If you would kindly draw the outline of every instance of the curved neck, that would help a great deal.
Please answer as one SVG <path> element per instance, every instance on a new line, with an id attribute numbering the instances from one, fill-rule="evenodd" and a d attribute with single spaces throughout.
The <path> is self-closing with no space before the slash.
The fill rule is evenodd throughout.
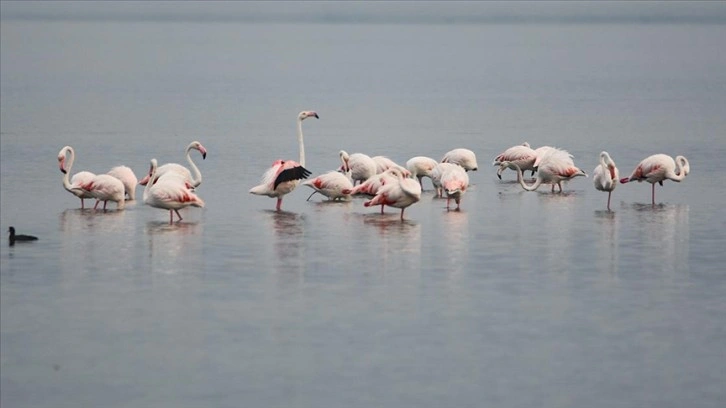
<path id="1" fill-rule="evenodd" d="M 143 196 L 144 201 L 146 201 L 150 191 L 151 187 L 154 183 L 154 178 L 156 171 L 157 167 L 157 163 L 152 161 L 149 173 L 149 180 L 146 185 L 144 189 Z"/>
<path id="2" fill-rule="evenodd" d="M 297 133 L 299 145 L 299 152 L 300 156 L 299 158 L 299 162 L 302 167 L 305 167 L 305 156 L 304 145 L 302 127 L 302 120 L 298 119 L 297 122 Z"/>
<path id="3" fill-rule="evenodd" d="M 186 148 L 186 159 L 190 166 L 192 170 L 192 179 L 191 181 L 194 188 L 200 185 L 202 181 L 202 176 L 200 171 L 193 161 L 190 155 L 192 148 L 192 144 Z"/>
<path id="4" fill-rule="evenodd" d="M 670 179 L 677 181 L 682 181 L 686 176 L 686 169 L 689 169 L 689 165 L 686 159 L 681 157 L 677 157 L 675 161 L 676 167 L 674 176 Z M 685 166 L 684 164 L 685 161 Z"/>
<path id="5" fill-rule="evenodd" d="M 75 156 L 73 148 L 68 148 L 64 153 L 68 159 L 68 165 L 65 169 L 65 173 L 63 177 L 63 184 L 65 189 L 70 191 L 71 187 L 70 179 L 70 175 L 74 160 L 74 156 Z"/>
<path id="6" fill-rule="evenodd" d="M 528 185 L 524 182 L 523 178 L 523 174 L 521 168 L 517 164 L 511 163 L 511 167 L 512 165 L 517 174 L 517 180 L 524 190 L 529 191 L 533 191 L 537 189 L 542 182 L 542 178 L 538 175 L 537 179 L 532 185 Z"/>

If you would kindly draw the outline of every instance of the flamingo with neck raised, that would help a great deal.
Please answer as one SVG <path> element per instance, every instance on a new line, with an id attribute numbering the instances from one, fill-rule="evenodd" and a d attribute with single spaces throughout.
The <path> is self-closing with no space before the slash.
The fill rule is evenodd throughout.
<path id="1" fill-rule="evenodd" d="M 95 174 L 87 171 L 83 171 L 76 173 L 71 179 L 70 174 L 74 162 L 75 152 L 71 146 L 65 146 L 58 153 L 58 159 L 60 171 L 64 174 L 63 179 L 63 185 L 66 190 L 80 198 L 81 202 L 81 208 L 84 209 L 84 199 L 93 198 L 90 192 L 83 189 L 81 186 L 90 181 L 96 176 Z"/>
<path id="2" fill-rule="evenodd" d="M 192 159 L 190 155 L 191 150 L 198 150 L 202 155 L 202 159 L 206 160 L 207 150 L 199 141 L 193 141 L 185 148 L 185 157 L 192 171 L 178 163 L 169 163 L 159 166 L 156 172 L 157 176 L 160 176 L 170 172 L 176 173 L 180 175 L 194 188 L 198 187 L 202 182 L 202 174 Z M 148 174 L 137 183 L 141 185 L 146 185 L 149 180 Z"/>
<path id="3" fill-rule="evenodd" d="M 655 205 L 655 183 L 659 183 L 662 187 L 664 180 L 671 180 L 677 182 L 683 181 L 690 171 L 690 166 L 688 161 L 683 155 L 676 156 L 675 161 L 671 156 L 664 154 L 656 154 L 643 159 L 636 167 L 630 176 L 619 180 L 623 184 L 634 181 L 642 182 L 646 181 L 652 184 L 652 205 Z"/>
<path id="4" fill-rule="evenodd" d="M 608 192 L 607 210 L 610 211 L 610 204 L 612 191 L 616 188 L 619 178 L 619 171 L 607 151 L 600 152 L 599 165 L 593 170 L 593 182 L 596 189 L 600 191 L 604 191 Z"/>
<path id="5" fill-rule="evenodd" d="M 302 128 L 302 121 L 310 117 L 320 118 L 315 111 L 301 111 L 297 118 L 297 132 L 300 156 L 299 163 L 291 160 L 277 160 L 273 164 L 262 176 L 261 184 L 250 189 L 249 192 L 256 195 L 263 195 L 277 199 L 276 210 L 280 211 L 283 196 L 289 193 L 295 189 L 301 179 L 305 179 L 312 173 L 305 168 L 305 159 L 304 144 Z"/>
<path id="6" fill-rule="evenodd" d="M 174 172 L 168 172 L 159 176 L 157 166 L 157 159 L 152 159 L 150 163 L 150 169 L 148 174 L 149 180 L 145 187 L 143 195 L 144 203 L 152 207 L 169 210 L 170 218 L 169 224 L 173 224 L 174 212 L 178 217 L 178 221 L 183 220 L 178 210 L 189 206 L 193 206 L 203 208 L 205 205 L 204 201 L 200 198 L 189 188 L 190 186 L 184 177 Z"/>

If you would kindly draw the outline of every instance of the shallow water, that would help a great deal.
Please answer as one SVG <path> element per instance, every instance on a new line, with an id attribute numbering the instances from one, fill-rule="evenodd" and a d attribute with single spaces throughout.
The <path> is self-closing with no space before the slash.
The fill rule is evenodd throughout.
<path id="1" fill-rule="evenodd" d="M 726 59 L 722 51 L 723 25 L 649 24 L 352 25 L 9 21 L 2 22 L 1 225 L 41 237 L 37 243 L 0 247 L 1 397 L 3 407 L 152 406 L 482 406 L 654 406 L 721 406 L 723 399 L 726 292 L 723 175 L 707 167 L 725 155 Z M 307 166 L 315 175 L 337 167 L 339 149 L 386 155 L 401 163 L 418 154 L 439 158 L 451 148 L 467 147 L 477 152 L 480 170 L 469 174 L 473 185 L 464 197 L 461 211 L 448 211 L 425 179 L 423 199 L 405 211 L 405 222 L 390 208 L 383 217 L 357 199 L 347 203 L 326 203 L 304 186 L 284 198 L 282 212 L 273 212 L 275 200 L 246 193 L 277 157 L 297 159 L 294 118 L 303 109 L 317 110 L 321 119 L 304 121 Z M 122 211 L 79 210 L 79 200 L 63 190 L 55 156 L 64 144 L 76 147 L 75 170 L 103 171 L 124 163 L 143 176 L 150 160 L 183 162 L 183 148 L 194 139 L 209 150 L 206 160 L 193 155 L 205 178 L 198 192 L 208 206 L 182 210 L 184 221 L 168 225 L 168 213 L 133 201 Z M 570 181 L 562 194 L 522 191 L 509 170 L 499 182 L 490 163 L 496 153 L 524 141 L 567 148 L 590 174 L 601 150 L 608 150 L 625 177 L 645 156 L 658 152 L 689 157 L 692 172 L 685 181 L 656 187 L 657 206 L 650 206 L 650 184 L 619 185 L 613 194 L 612 213 L 605 210 L 607 195 L 594 190 L 590 177 Z"/>

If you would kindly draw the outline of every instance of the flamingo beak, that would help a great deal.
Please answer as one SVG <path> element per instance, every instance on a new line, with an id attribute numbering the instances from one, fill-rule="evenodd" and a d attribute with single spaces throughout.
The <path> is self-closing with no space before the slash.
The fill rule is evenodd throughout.
<path id="1" fill-rule="evenodd" d="M 616 180 L 615 171 L 613 166 L 608 166 L 611 177 L 611 180 Z"/>
<path id="2" fill-rule="evenodd" d="M 68 173 L 67 172 L 64 167 L 64 159 L 60 159 L 59 161 L 59 165 L 60 171 L 64 174 Z"/>
<path id="3" fill-rule="evenodd" d="M 313 112 L 312 115 L 313 116 L 317 119 L 319 119 L 319 115 L 315 112 Z"/>
<path id="4" fill-rule="evenodd" d="M 202 154 L 203 160 L 206 159 L 207 152 L 205 148 L 201 146 L 200 145 L 200 150 Z"/>

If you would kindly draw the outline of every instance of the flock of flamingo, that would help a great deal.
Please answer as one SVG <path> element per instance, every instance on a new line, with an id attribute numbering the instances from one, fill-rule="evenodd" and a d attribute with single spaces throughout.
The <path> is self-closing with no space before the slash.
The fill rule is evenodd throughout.
<path id="1" fill-rule="evenodd" d="M 436 190 L 437 198 L 446 195 L 448 209 L 453 198 L 459 211 L 462 197 L 469 186 L 468 171 L 476 171 L 478 167 L 475 154 L 471 150 L 459 148 L 446 153 L 440 161 L 424 156 L 413 157 L 404 167 L 383 156 L 371 157 L 362 153 L 349 154 L 342 149 L 339 154 L 342 163 L 340 168 L 317 176 L 301 183 L 315 190 L 311 195 L 319 193 L 331 200 L 350 200 L 353 195 L 364 195 L 371 198 L 363 203 L 365 207 L 380 206 L 382 214 L 385 206 L 401 208 L 400 219 L 404 219 L 404 210 L 421 199 L 422 177 L 430 178 Z M 144 185 L 143 202 L 148 206 L 169 210 L 169 222 L 173 223 L 175 213 L 182 220 L 178 210 L 189 206 L 204 207 L 204 202 L 194 191 L 202 182 L 202 174 L 190 156 L 191 150 L 197 150 L 206 159 L 206 149 L 196 140 L 186 147 L 186 159 L 191 170 L 177 163 L 170 163 L 159 166 L 156 159 L 151 160 L 149 173 L 139 181 L 131 169 L 125 166 L 112 167 L 107 174 L 94 174 L 84 170 L 69 177 L 75 156 L 74 148 L 64 146 L 57 155 L 65 189 L 81 199 L 81 209 L 85 208 L 84 199 L 96 199 L 95 210 L 102 200 L 104 211 L 108 201 L 117 202 L 117 209 L 124 209 L 125 199 L 134 200 L 137 184 Z M 562 193 L 561 182 L 588 175 L 574 164 L 572 155 L 565 150 L 548 146 L 532 149 L 527 142 L 507 149 L 494 159 L 493 165 L 498 166 L 497 175 L 501 180 L 503 171 L 509 168 L 516 172 L 518 182 L 526 191 L 534 191 L 543 184 L 550 184 L 554 194 L 556 185 Z M 619 179 L 619 172 L 613 160 L 604 150 L 600 155 L 599 164 L 594 170 L 593 181 L 596 189 L 608 193 L 607 208 L 609 212 L 611 194 L 619 182 L 646 181 L 652 184 L 651 201 L 655 206 L 655 183 L 662 185 L 665 180 L 682 181 L 690 171 L 689 163 L 684 156 L 671 157 L 662 153 L 649 156 L 640 162 L 629 177 Z M 292 160 L 277 160 L 263 175 L 260 184 L 250 189 L 249 193 L 276 198 L 276 210 L 280 212 L 283 197 L 294 190 L 301 182 L 312 174 L 305 166 L 305 156 L 302 123 L 307 118 L 320 118 L 315 111 L 301 111 L 297 118 L 297 135 L 299 146 L 299 162 Z M 531 184 L 525 183 L 523 173 L 529 170 L 534 180 Z"/>

